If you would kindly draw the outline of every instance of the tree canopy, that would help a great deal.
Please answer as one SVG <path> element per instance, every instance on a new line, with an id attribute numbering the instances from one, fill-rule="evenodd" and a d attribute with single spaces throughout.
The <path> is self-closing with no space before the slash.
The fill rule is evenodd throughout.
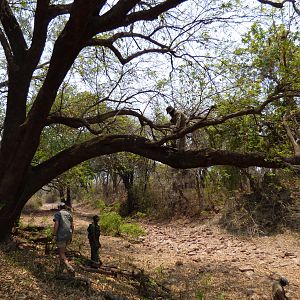
<path id="1" fill-rule="evenodd" d="M 192 168 L 216 165 L 251 166 L 277 168 L 300 165 L 297 137 L 299 78 L 299 37 L 297 33 L 297 8 L 292 0 L 293 13 L 271 10 L 269 5 L 263 6 L 258 2 L 279 6 L 267 1 L 257 1 L 253 8 L 236 1 L 151 0 L 147 1 L 128 0 L 19 1 L 0 0 L 1 84 L 0 210 L 0 237 L 7 233 L 28 199 L 37 191 L 56 177 L 82 162 L 95 157 L 120 152 L 129 152 L 164 163 L 175 168 Z M 175 132 L 167 121 L 165 109 L 170 104 L 185 111 L 188 116 L 187 126 Z M 173 148 L 169 142 L 186 135 L 199 141 L 183 151 Z"/>

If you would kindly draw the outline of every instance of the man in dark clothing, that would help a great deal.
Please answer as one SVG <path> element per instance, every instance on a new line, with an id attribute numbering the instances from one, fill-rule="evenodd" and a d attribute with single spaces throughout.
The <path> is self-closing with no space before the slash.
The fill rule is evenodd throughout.
<path id="1" fill-rule="evenodd" d="M 89 224 L 87 231 L 88 231 L 88 237 L 90 245 L 91 251 L 91 255 L 92 267 L 99 267 L 101 263 L 100 259 L 99 258 L 99 249 L 101 246 L 99 239 L 100 237 L 100 227 L 98 224 L 99 220 L 99 216 L 98 215 L 94 215 L 96 216 L 93 216 L 93 223 Z"/>
<path id="2" fill-rule="evenodd" d="M 288 281 L 286 278 L 282 277 L 277 281 L 274 282 L 272 286 L 272 300 L 286 300 L 288 299 L 285 293 L 284 286 L 288 285 Z"/>
<path id="3" fill-rule="evenodd" d="M 186 115 L 182 111 L 178 110 L 175 110 L 172 106 L 168 106 L 166 109 L 167 113 L 171 116 L 171 120 L 170 121 L 173 125 L 173 134 L 175 134 L 185 127 L 188 119 Z M 185 148 L 186 141 L 186 137 L 184 136 L 177 140 L 176 147 L 179 150 L 184 150 Z"/>
<path id="4" fill-rule="evenodd" d="M 74 229 L 73 222 L 73 217 L 71 213 L 63 202 L 58 205 L 59 211 L 54 214 L 53 221 L 54 221 L 53 234 L 54 239 L 57 245 L 60 262 L 59 266 L 57 270 L 58 275 L 63 272 L 65 266 L 69 272 L 74 276 L 76 272 L 69 262 L 66 256 L 66 249 L 67 245 L 71 242 Z"/>

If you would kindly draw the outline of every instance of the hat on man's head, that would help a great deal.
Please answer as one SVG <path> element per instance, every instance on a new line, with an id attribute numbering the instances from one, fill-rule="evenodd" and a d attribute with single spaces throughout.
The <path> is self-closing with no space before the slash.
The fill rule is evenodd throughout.
<path id="1" fill-rule="evenodd" d="M 289 284 L 288 279 L 284 277 L 281 277 L 279 280 L 279 284 L 280 282 L 281 286 L 285 286 Z"/>
<path id="2" fill-rule="evenodd" d="M 170 106 L 169 105 L 166 109 L 167 113 L 170 113 L 175 110 L 174 107 Z"/>
<path id="3" fill-rule="evenodd" d="M 63 202 L 59 202 L 61 203 L 58 203 L 58 207 L 59 209 L 67 207 L 65 206 L 67 205 Z"/>
<path id="4" fill-rule="evenodd" d="M 92 218 L 93 220 L 97 222 L 98 220 L 99 222 L 99 218 L 100 219 L 98 215 L 94 215 Z"/>

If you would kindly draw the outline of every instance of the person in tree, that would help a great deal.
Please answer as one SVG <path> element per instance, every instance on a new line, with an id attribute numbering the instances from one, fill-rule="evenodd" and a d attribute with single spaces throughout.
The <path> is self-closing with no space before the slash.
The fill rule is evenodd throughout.
<path id="1" fill-rule="evenodd" d="M 91 251 L 91 262 L 92 260 L 91 266 L 96 268 L 100 266 L 101 264 L 101 262 L 99 258 L 99 250 L 101 246 L 99 239 L 100 239 L 100 227 L 98 223 L 99 221 L 99 217 L 98 215 L 94 215 L 93 218 L 93 222 L 90 224 L 89 225 L 87 229 L 88 233 L 88 237 L 90 245 Z"/>
<path id="2" fill-rule="evenodd" d="M 166 109 L 167 113 L 171 116 L 171 120 L 170 121 L 173 126 L 173 134 L 175 134 L 177 133 L 185 127 L 188 119 L 186 115 L 182 111 L 178 110 L 175 110 L 175 108 L 171 106 L 168 106 Z M 185 149 L 186 141 L 186 137 L 184 136 L 180 138 L 179 138 L 175 144 L 176 148 L 181 151 Z"/>
<path id="3" fill-rule="evenodd" d="M 66 250 L 67 246 L 72 240 L 73 230 L 74 232 L 73 218 L 72 214 L 70 210 L 65 203 L 61 202 L 58 206 L 59 211 L 54 214 L 53 221 L 54 221 L 53 234 L 54 239 L 56 242 L 60 261 L 59 262 L 59 266 L 57 269 L 57 276 L 63 273 L 65 267 L 70 272 L 72 276 L 75 276 L 75 271 L 68 260 L 66 256 Z"/>

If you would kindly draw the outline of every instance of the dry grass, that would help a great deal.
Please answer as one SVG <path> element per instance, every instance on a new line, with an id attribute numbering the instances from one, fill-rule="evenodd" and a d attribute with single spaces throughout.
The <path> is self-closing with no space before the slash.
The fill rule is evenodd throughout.
<path id="1" fill-rule="evenodd" d="M 117 277 L 94 273 L 87 273 L 81 269 L 75 260 L 72 261 L 77 271 L 78 275 L 90 278 L 92 282 L 92 294 L 88 295 L 84 286 L 55 279 L 54 272 L 57 256 L 53 254 L 45 256 L 43 247 L 28 247 L 23 250 L 7 253 L 0 247 L 0 262 L 1 266 L 0 281 L 0 299 L 103 299 L 104 295 L 109 293 L 128 299 L 167 299 L 167 296 L 159 297 L 153 296 L 160 287 L 157 283 L 161 284 L 170 290 L 171 299 L 195 300 L 199 299 L 212 300 L 220 300 L 224 299 L 235 300 L 247 299 L 247 293 L 253 292 L 260 299 L 270 299 L 270 290 L 272 281 L 282 274 L 290 280 L 291 284 L 288 288 L 289 294 L 293 300 L 300 299 L 300 253 L 299 234 L 289 233 L 266 237 L 244 238 L 231 235 L 221 230 L 217 225 L 216 220 L 207 220 L 203 223 L 181 220 L 177 220 L 170 223 L 151 223 L 144 221 L 143 225 L 147 233 L 142 239 L 128 240 L 119 237 L 101 236 L 101 258 L 105 265 L 113 265 L 123 269 L 131 270 L 136 267 L 144 270 L 150 277 L 147 297 L 147 291 L 139 289 L 138 282 L 122 276 Z M 74 215 L 76 232 L 71 246 L 72 250 L 79 251 L 88 258 L 89 252 L 86 230 L 92 216 L 97 212 L 87 207 L 75 207 Z M 41 211 L 33 216 L 23 215 L 22 220 L 23 225 L 32 224 L 52 226 L 52 211 Z M 254 268 L 248 272 L 245 267 Z"/>

